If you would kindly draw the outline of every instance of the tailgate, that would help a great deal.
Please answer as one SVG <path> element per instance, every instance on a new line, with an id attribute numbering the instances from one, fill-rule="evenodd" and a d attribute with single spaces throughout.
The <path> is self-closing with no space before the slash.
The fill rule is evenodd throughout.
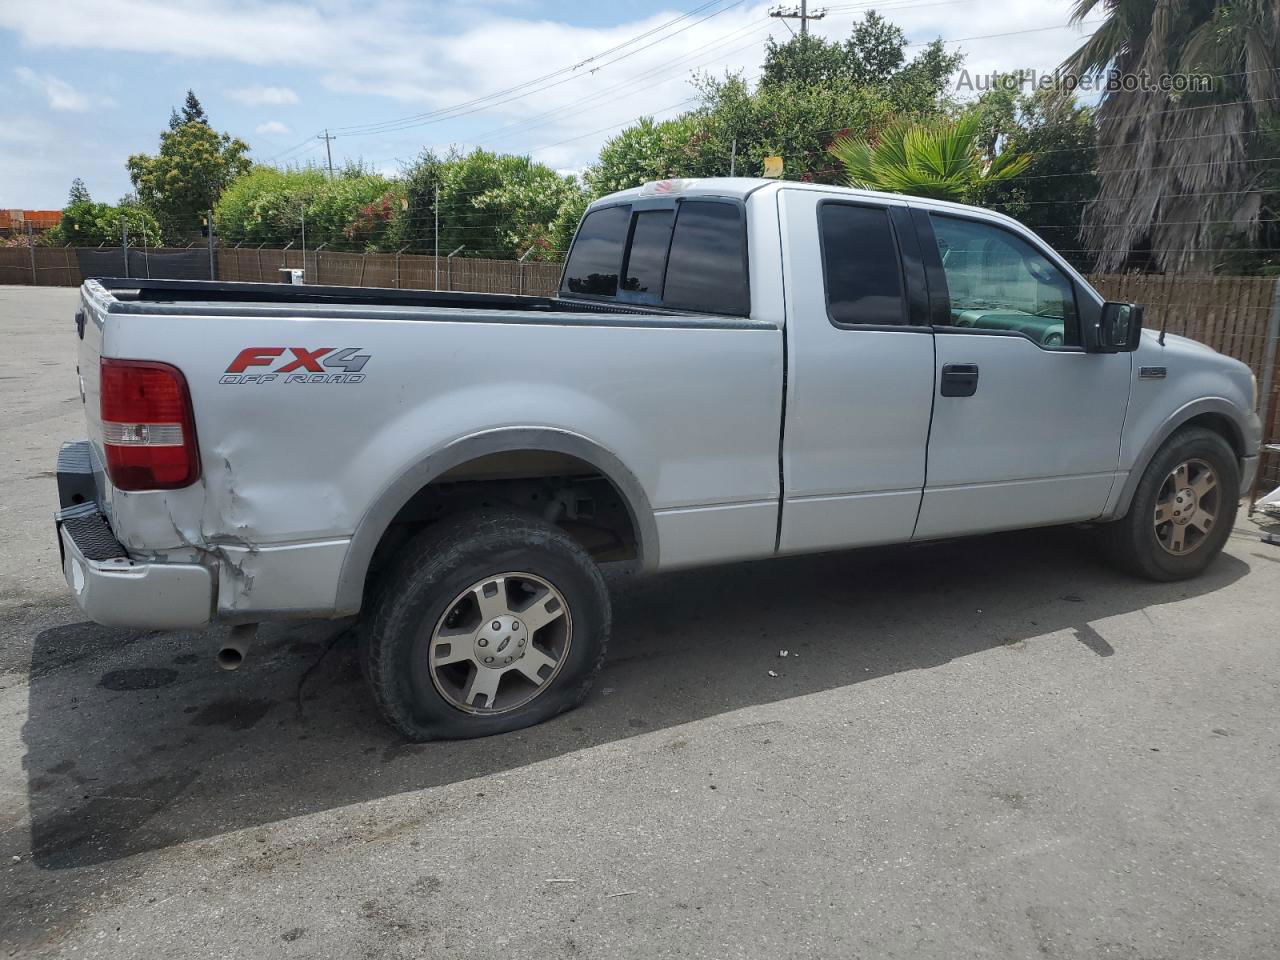
<path id="1" fill-rule="evenodd" d="M 110 485 L 103 471 L 102 427 L 100 413 L 100 363 L 106 314 L 89 301 L 88 297 L 82 292 L 82 304 L 75 316 L 75 331 L 78 338 L 77 351 L 77 374 L 91 452 L 93 472 L 98 501 L 109 516 L 111 495 Z"/>

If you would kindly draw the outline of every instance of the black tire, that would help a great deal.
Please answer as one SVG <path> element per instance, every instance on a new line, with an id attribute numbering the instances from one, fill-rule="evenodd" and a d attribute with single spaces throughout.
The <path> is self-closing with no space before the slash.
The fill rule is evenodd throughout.
<path id="1" fill-rule="evenodd" d="M 1111 558 L 1118 566 L 1134 575 L 1158 581 L 1183 580 L 1201 574 L 1224 547 L 1235 521 L 1239 498 L 1239 464 L 1233 449 L 1222 436 L 1206 428 L 1188 427 L 1172 435 L 1156 453 L 1142 475 L 1127 514 L 1121 519 L 1102 528 L 1104 543 Z M 1170 553 L 1159 543 L 1153 520 L 1160 489 L 1172 470 L 1180 464 L 1193 459 L 1203 460 L 1210 465 L 1218 477 L 1220 494 L 1213 526 L 1194 550 L 1181 556 Z"/>
<path id="2" fill-rule="evenodd" d="M 485 509 L 466 512 L 432 525 L 405 545 L 374 588 L 362 638 L 362 662 L 375 702 L 388 723 L 410 740 L 461 739 L 504 733 L 539 723 L 581 704 L 602 665 L 612 622 L 609 594 L 601 573 L 584 549 L 564 531 L 536 517 L 513 510 Z M 504 714 L 469 713 L 449 701 L 434 684 L 428 660 L 432 632 L 458 594 L 481 579 L 506 571 L 523 571 L 545 579 L 563 594 L 572 619 L 572 641 L 553 680 L 531 700 Z"/>

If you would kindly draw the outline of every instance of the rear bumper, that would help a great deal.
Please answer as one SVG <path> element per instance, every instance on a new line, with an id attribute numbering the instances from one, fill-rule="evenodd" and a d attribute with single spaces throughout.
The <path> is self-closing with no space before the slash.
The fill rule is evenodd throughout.
<path id="1" fill-rule="evenodd" d="M 208 566 L 192 563 L 145 562 L 133 558 L 116 538 L 106 517 L 98 506 L 94 459 L 87 441 L 65 443 L 58 456 L 57 477 L 61 508 L 54 518 L 64 576 L 80 609 L 92 620 L 102 625 L 155 629 L 195 628 L 207 625 L 212 618 L 215 584 L 214 573 Z"/>
<path id="2" fill-rule="evenodd" d="M 137 562 L 117 543 L 96 503 L 85 503 L 59 512 L 56 519 L 64 576 L 80 609 L 93 621 L 102 625 L 157 629 L 198 628 L 210 623 L 214 592 L 214 577 L 208 568 L 198 564 Z"/>

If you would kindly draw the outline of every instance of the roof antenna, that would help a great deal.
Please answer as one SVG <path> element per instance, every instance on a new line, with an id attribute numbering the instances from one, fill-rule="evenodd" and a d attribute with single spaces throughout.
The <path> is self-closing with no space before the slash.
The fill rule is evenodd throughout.
<path id="1" fill-rule="evenodd" d="M 1165 344 L 1165 335 L 1167 326 L 1168 312 L 1167 310 L 1162 313 L 1162 320 L 1161 327 L 1158 339 L 1158 343 L 1162 348 Z"/>

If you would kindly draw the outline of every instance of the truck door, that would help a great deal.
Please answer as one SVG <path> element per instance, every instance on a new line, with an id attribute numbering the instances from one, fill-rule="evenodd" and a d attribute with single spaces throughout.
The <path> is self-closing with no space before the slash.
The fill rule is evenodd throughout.
<path id="1" fill-rule="evenodd" d="M 887 198 L 833 198 L 813 190 L 783 188 L 777 192 L 781 230 L 786 311 L 787 387 L 782 446 L 783 499 L 778 541 L 781 553 L 909 540 L 915 523 L 925 477 L 925 457 L 932 399 L 934 351 L 924 270 L 908 207 Z"/>
<path id="2" fill-rule="evenodd" d="M 1121 434 L 1131 377 L 1129 353 L 1086 352 L 1082 315 L 1097 309 L 1093 293 L 1074 280 L 1055 257 L 1027 235 L 994 221 L 917 208 L 913 212 L 933 300 L 936 353 L 935 393 L 926 482 L 915 538 L 920 539 L 1091 519 L 1102 513 L 1117 472 Z"/>

